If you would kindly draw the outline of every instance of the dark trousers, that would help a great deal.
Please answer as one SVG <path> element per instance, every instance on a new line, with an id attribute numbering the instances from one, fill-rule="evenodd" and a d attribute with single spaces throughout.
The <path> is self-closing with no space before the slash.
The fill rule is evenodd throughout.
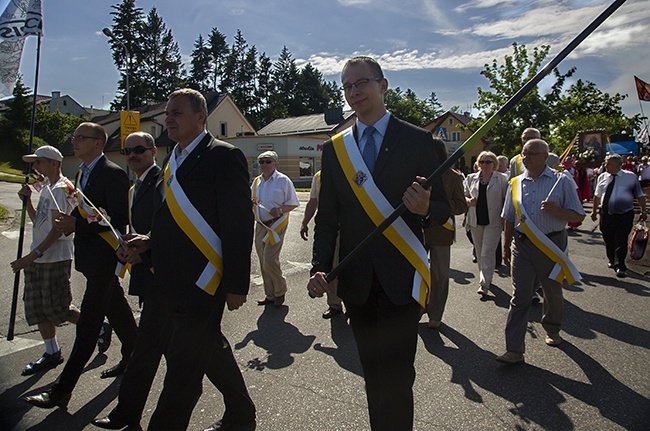
<path id="1" fill-rule="evenodd" d="M 85 293 L 81 305 L 81 312 L 76 327 L 76 335 L 73 348 L 58 382 L 53 389 L 62 393 L 70 393 L 74 388 L 84 368 L 94 351 L 104 317 L 108 318 L 122 345 L 121 352 L 123 361 L 129 360 L 135 344 L 137 328 L 131 309 L 126 299 L 122 288 L 116 276 L 112 274 L 104 275 L 92 275 L 86 276 L 87 280 Z"/>
<path id="2" fill-rule="evenodd" d="M 364 374 L 371 427 L 373 431 L 407 431 L 413 429 L 413 394 L 412 389 L 415 378 L 414 362 L 417 344 L 418 323 L 421 315 L 421 308 L 417 302 L 404 306 L 397 306 L 390 301 L 375 276 L 371 293 L 366 303 L 359 305 L 345 303 L 357 346 Z"/>
<path id="3" fill-rule="evenodd" d="M 601 210 L 600 227 L 605 244 L 607 257 L 609 262 L 613 263 L 615 268 L 626 269 L 625 261 L 627 256 L 628 242 L 628 238 L 633 226 L 634 220 L 634 211 L 632 210 L 622 214 L 607 214 Z"/>

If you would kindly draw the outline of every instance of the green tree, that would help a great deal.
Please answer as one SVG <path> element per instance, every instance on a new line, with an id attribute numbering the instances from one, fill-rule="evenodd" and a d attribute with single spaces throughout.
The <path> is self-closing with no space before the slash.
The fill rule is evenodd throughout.
<path id="1" fill-rule="evenodd" d="M 58 111 L 54 112 L 49 112 L 44 105 L 38 105 L 37 108 L 35 123 L 35 135 L 39 136 L 47 144 L 59 148 L 69 139 L 78 125 L 85 121 L 88 121 L 87 117 L 78 117 L 71 115 L 62 113 Z"/>
<path id="2" fill-rule="evenodd" d="M 561 153 L 573 139 L 580 130 L 588 130 L 603 129 L 610 133 L 619 133 L 624 130 L 631 134 L 641 123 L 641 118 L 638 114 L 632 117 L 625 116 L 619 103 L 629 96 L 617 93 L 613 95 L 603 92 L 592 82 L 579 79 L 576 83 L 572 84 L 558 100 L 554 110 L 556 120 L 549 138 L 550 143 L 554 144 L 557 154 Z"/>
<path id="3" fill-rule="evenodd" d="M 188 84 L 190 87 L 202 92 L 206 92 L 211 89 L 212 79 L 212 70 L 210 52 L 209 46 L 203 38 L 200 33 L 194 45 L 194 48 L 191 54 L 191 67 Z"/>
<path id="4" fill-rule="evenodd" d="M 385 95 L 385 103 L 388 110 L 397 117 L 416 125 L 423 126 L 439 116 L 442 111 L 441 106 L 434 92 L 427 100 L 420 100 L 411 89 L 407 89 L 405 93 L 398 87 L 392 89 L 388 89 Z"/>
<path id="5" fill-rule="evenodd" d="M 135 107 L 144 105 L 147 99 L 145 86 L 140 71 L 141 62 L 139 60 L 142 54 L 143 48 L 141 33 L 141 29 L 144 16 L 141 8 L 135 7 L 136 0 L 123 0 L 118 5 L 111 5 L 113 18 L 112 32 L 117 40 L 111 39 L 107 40 L 111 47 L 113 60 L 118 70 L 125 71 L 129 74 L 129 90 L 130 104 Z M 127 105 L 126 100 L 126 78 L 123 74 L 118 83 L 118 94 L 116 98 L 110 105 L 113 110 L 125 109 Z M 117 41 L 122 42 L 128 49 L 128 55 L 122 44 Z"/>
<path id="6" fill-rule="evenodd" d="M 328 106 L 329 98 L 326 85 L 321 74 L 311 63 L 307 63 L 301 70 L 298 77 L 298 82 L 296 88 L 295 98 L 302 103 L 295 105 L 298 110 L 291 115 L 304 115 L 324 112 Z"/>
<path id="7" fill-rule="evenodd" d="M 154 6 L 150 11 L 142 26 L 141 34 L 143 41 L 143 53 L 140 63 L 141 79 L 145 82 L 146 96 L 146 102 L 162 102 L 166 101 L 170 93 L 184 85 L 186 77 L 178 45 L 174 40 L 172 32 L 166 25 Z"/>
<path id="8" fill-rule="evenodd" d="M 274 94 L 272 95 L 271 106 L 275 112 L 279 117 L 299 115 L 295 112 L 301 112 L 300 102 L 296 98 L 296 91 L 299 79 L 299 72 L 294 60 L 288 48 L 284 46 L 277 61 L 274 64 L 272 73 L 274 84 Z"/>
<path id="9" fill-rule="evenodd" d="M 226 36 L 215 27 L 213 27 L 208 38 L 209 51 L 212 68 L 211 70 L 212 74 L 212 89 L 217 90 L 221 75 L 222 75 L 229 49 L 226 40 Z"/>
<path id="10" fill-rule="evenodd" d="M 21 75 L 19 76 L 13 91 L 13 98 L 8 100 L 4 103 L 7 109 L 3 112 L 0 118 L 0 133 L 2 136 L 2 145 L 0 148 L 0 161 L 7 161 L 15 168 L 20 168 L 24 166 L 21 156 L 27 152 L 29 139 L 29 131 L 31 119 L 31 111 L 32 99 L 30 96 L 30 89 L 23 84 Z"/>
<path id="11" fill-rule="evenodd" d="M 540 68 L 542 63 L 550 51 L 550 46 L 546 45 L 534 48 L 531 56 L 525 46 L 513 42 L 513 55 L 506 55 L 501 65 L 495 58 L 491 65 L 486 64 L 481 74 L 487 78 L 490 83 L 491 90 L 478 89 L 479 98 L 475 106 L 481 112 L 480 119 L 470 123 L 469 128 L 476 129 L 494 114 L 527 82 L 535 76 Z M 540 94 L 537 87 L 532 90 L 508 113 L 490 130 L 490 137 L 492 141 L 491 149 L 498 154 L 513 155 L 521 150 L 520 135 L 526 127 L 535 127 L 541 130 L 544 137 L 548 136 L 553 117 L 553 106 L 559 97 L 565 80 L 576 72 L 574 67 L 565 74 L 560 74 L 557 68 L 552 72 L 556 80 L 549 93 L 545 95 Z"/>

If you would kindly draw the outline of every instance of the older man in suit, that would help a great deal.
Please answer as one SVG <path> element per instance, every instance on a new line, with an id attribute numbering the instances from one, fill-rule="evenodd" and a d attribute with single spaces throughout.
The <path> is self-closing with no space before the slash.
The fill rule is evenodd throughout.
<path id="1" fill-rule="evenodd" d="M 116 275 L 117 259 L 115 253 L 117 240 L 108 227 L 98 222 L 91 222 L 99 209 L 104 209 L 114 227 L 122 231 L 128 223 L 127 204 L 128 179 L 126 174 L 119 166 L 107 159 L 103 152 L 107 137 L 105 129 L 99 124 L 86 122 L 79 125 L 73 134 L 72 141 L 74 153 L 82 162 L 75 186 L 88 198 L 79 197 L 79 206 L 69 215 L 61 214 L 55 221 L 56 229 L 67 235 L 74 232 L 75 266 L 87 279 L 74 345 L 69 359 L 57 383 L 49 390 L 37 395 L 25 397 L 25 401 L 35 406 L 44 408 L 67 407 L 72 391 L 92 354 L 105 316 L 110 320 L 122 345 L 122 358 L 119 364 L 103 372 L 102 377 L 111 377 L 121 374 L 133 351 L 137 328 L 132 312 Z"/>
<path id="2" fill-rule="evenodd" d="M 418 184 L 439 166 L 431 133 L 395 118 L 385 109 L 384 98 L 388 84 L 378 63 L 370 57 L 356 57 L 346 62 L 341 77 L 347 102 L 357 113 L 356 125 L 326 143 L 323 150 L 319 207 L 315 228 L 312 276 L 308 284 L 311 296 L 321 296 L 330 288 L 324 274 L 331 270 L 337 236 L 340 232 L 340 259 L 344 258 L 396 207 L 403 202 L 408 210 L 389 228 L 391 235 L 382 236 L 370 247 L 340 273 L 337 293 L 344 301 L 357 345 L 364 373 L 371 426 L 373 430 L 407 430 L 413 427 L 413 400 L 412 387 L 415 377 L 414 361 L 416 350 L 418 324 L 426 298 L 426 290 L 418 280 L 429 280 L 426 251 L 423 245 L 423 227 L 429 224 L 443 224 L 450 215 L 449 205 L 440 181 L 427 191 Z M 418 256 L 415 261 L 405 256 Z"/>
<path id="3" fill-rule="evenodd" d="M 126 237 L 129 248 L 126 254 L 129 260 L 151 248 L 156 287 L 147 298 L 141 319 L 141 328 L 159 327 L 147 337 L 140 336 L 120 390 L 120 403 L 107 417 L 95 420 L 93 424 L 106 429 L 119 429 L 129 426 L 137 430 L 150 385 L 151 373 L 155 373 L 160 355 L 165 354 L 167 366 L 164 386 L 149 425 L 149 430 L 168 429 L 179 430 L 187 428 L 192 411 L 202 392 L 202 381 L 204 373 L 223 394 L 226 408 L 223 418 L 208 429 L 233 430 L 255 424 L 255 408 L 250 398 L 229 344 L 221 332 L 220 324 L 225 305 L 232 311 L 245 303 L 249 287 L 253 228 L 248 169 L 244 154 L 234 146 L 215 139 L 205 128 L 207 117 L 207 103 L 199 92 L 184 88 L 171 94 L 166 109 L 166 124 L 169 137 L 178 143 L 163 164 L 163 172 L 156 184 L 153 221 L 150 236 L 140 235 Z"/>

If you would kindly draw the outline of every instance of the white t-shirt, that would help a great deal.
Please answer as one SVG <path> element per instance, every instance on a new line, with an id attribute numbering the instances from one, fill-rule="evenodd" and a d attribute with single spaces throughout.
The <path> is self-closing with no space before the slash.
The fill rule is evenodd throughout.
<path id="1" fill-rule="evenodd" d="M 69 215 L 75 207 L 67 199 L 69 190 L 66 181 L 69 182 L 66 177 L 61 177 L 54 186 L 50 187 L 47 179 L 41 192 L 39 200 L 37 205 L 35 217 L 33 223 L 33 239 L 30 250 L 34 250 L 40 244 L 45 240 L 52 228 L 52 211 L 58 211 L 59 209 Z M 50 263 L 73 259 L 73 234 L 67 236 L 63 235 L 60 237 L 45 251 L 43 256 L 35 260 L 36 263 Z M 53 195 L 56 203 L 52 198 Z"/>

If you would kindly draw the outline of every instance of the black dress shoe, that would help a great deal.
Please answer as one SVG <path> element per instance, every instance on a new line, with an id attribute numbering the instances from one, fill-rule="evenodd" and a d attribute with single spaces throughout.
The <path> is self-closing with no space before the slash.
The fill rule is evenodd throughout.
<path id="1" fill-rule="evenodd" d="M 256 429 L 256 423 L 255 419 L 247 421 L 230 421 L 222 419 L 213 424 L 209 427 L 202 431 L 252 431 Z"/>
<path id="2" fill-rule="evenodd" d="M 335 316 L 343 313 L 342 312 L 342 311 L 343 310 L 331 307 L 323 313 L 322 316 L 325 319 L 330 319 Z"/>
<path id="3" fill-rule="evenodd" d="M 24 401 L 34 406 L 42 408 L 49 409 L 56 407 L 66 409 L 71 397 L 71 393 L 64 394 L 54 390 L 50 389 L 50 390 L 37 395 L 23 397 L 23 401 Z"/>
<path id="4" fill-rule="evenodd" d="M 135 424 L 122 421 L 118 419 L 112 419 L 108 417 L 99 418 L 92 420 L 92 424 L 100 428 L 106 429 L 110 429 L 115 430 L 120 429 L 120 430 L 125 428 L 131 430 L 141 430 L 140 424 Z"/>
<path id="5" fill-rule="evenodd" d="M 38 372 L 47 370 L 56 367 L 64 361 L 60 350 L 53 354 L 44 353 L 43 356 L 36 361 L 31 363 L 26 366 L 21 375 L 26 376 L 32 375 Z"/>
<path id="6" fill-rule="evenodd" d="M 104 379 L 107 378 L 111 378 L 116 377 L 124 373 L 126 369 L 127 365 L 127 361 L 122 361 L 116 365 L 101 372 L 100 378 Z"/>
<path id="7" fill-rule="evenodd" d="M 257 303 L 259 306 L 263 306 L 267 305 L 274 304 L 275 300 L 273 299 L 264 298 L 263 300 L 258 300 Z"/>
<path id="8" fill-rule="evenodd" d="M 618 278 L 622 278 L 626 277 L 626 269 L 624 268 L 618 267 L 616 270 L 616 275 Z"/>

